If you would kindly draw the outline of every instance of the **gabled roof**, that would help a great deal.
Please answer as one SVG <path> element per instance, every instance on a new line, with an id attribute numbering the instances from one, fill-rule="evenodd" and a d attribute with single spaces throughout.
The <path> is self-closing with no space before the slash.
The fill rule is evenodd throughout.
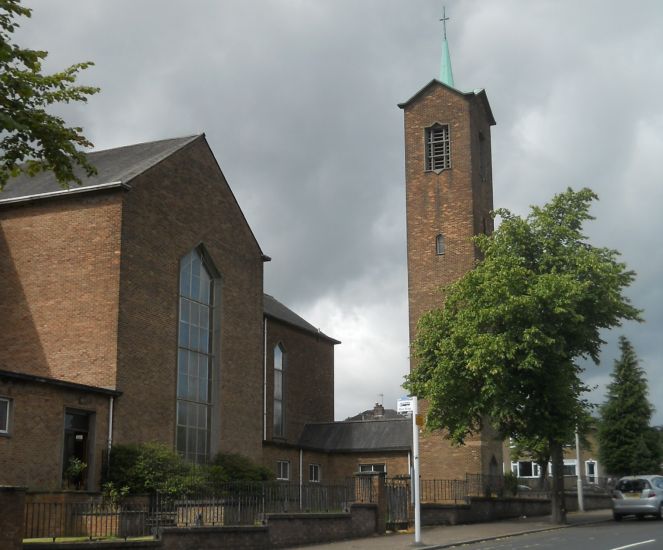
<path id="1" fill-rule="evenodd" d="M 297 445 L 303 448 L 332 452 L 404 451 L 411 449 L 412 437 L 412 421 L 406 418 L 386 420 L 339 422 L 306 424 Z"/>
<path id="2" fill-rule="evenodd" d="M 436 79 L 433 79 L 406 101 L 398 104 L 399 108 L 404 109 L 426 92 L 433 86 L 438 85 L 443 87 L 465 98 L 470 99 L 477 97 L 483 104 L 485 108 L 491 125 L 495 125 L 496 123 L 489 104 L 486 93 L 484 89 L 478 89 L 471 92 L 462 92 Z"/>
<path id="3" fill-rule="evenodd" d="M 270 295 L 264 293 L 264 300 L 263 305 L 264 311 L 264 315 L 283 322 L 287 324 L 313 334 L 334 344 L 340 344 L 341 342 L 325 334 L 301 317 Z"/>
<path id="4" fill-rule="evenodd" d="M 0 195 L 0 204 L 26 201 L 55 196 L 72 194 L 114 187 L 130 187 L 130 181 L 136 177 L 204 134 L 137 144 L 89 153 L 86 155 L 91 164 L 97 168 L 97 174 L 87 178 L 81 170 L 77 170 L 77 175 L 83 180 L 81 185 L 73 183 L 69 189 L 62 188 L 51 171 L 41 172 L 32 177 L 25 174 L 10 179 Z"/>

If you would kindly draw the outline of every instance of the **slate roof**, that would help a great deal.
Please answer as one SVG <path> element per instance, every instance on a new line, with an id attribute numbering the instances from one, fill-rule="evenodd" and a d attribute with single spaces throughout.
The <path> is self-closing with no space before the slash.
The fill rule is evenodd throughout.
<path id="1" fill-rule="evenodd" d="M 358 414 L 347 418 L 346 417 L 345 421 L 366 421 L 379 419 L 379 416 L 377 419 L 375 409 L 368 409 Z M 391 419 L 401 419 L 404 417 L 394 409 L 384 409 L 384 411 L 381 418 L 388 420 Z"/>
<path id="2" fill-rule="evenodd" d="M 341 342 L 325 334 L 270 295 L 264 293 L 264 314 L 269 317 L 279 320 L 287 324 L 316 335 L 334 344 L 340 344 Z"/>
<path id="3" fill-rule="evenodd" d="M 97 174 L 87 178 L 81 170 L 77 170 L 77 174 L 82 180 L 81 186 L 74 183 L 67 189 L 63 189 L 50 171 L 39 173 L 32 177 L 25 174 L 10 179 L 0 195 L 0 203 L 18 202 L 51 196 L 72 194 L 105 188 L 127 186 L 131 180 L 202 135 L 197 135 L 137 144 L 88 153 L 86 158 L 97 168 Z"/>
<path id="4" fill-rule="evenodd" d="M 313 450 L 319 450 L 327 452 L 349 452 L 392 451 L 410 450 L 412 441 L 412 419 L 403 418 L 399 419 L 364 421 L 338 422 L 327 423 L 306 424 L 298 442 L 298 446 Z"/>

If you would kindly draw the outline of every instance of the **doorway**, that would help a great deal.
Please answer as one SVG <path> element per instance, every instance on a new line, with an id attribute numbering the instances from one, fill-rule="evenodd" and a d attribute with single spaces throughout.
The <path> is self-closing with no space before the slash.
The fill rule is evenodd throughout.
<path id="1" fill-rule="evenodd" d="M 66 409 L 65 414 L 65 419 L 63 449 L 63 460 L 62 481 L 64 488 L 83 490 L 87 489 L 87 482 L 90 462 L 89 457 L 90 422 L 91 412 Z"/>

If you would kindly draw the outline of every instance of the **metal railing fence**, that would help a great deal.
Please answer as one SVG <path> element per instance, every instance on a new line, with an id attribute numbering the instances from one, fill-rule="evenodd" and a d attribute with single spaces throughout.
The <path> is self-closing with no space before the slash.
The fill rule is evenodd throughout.
<path id="1" fill-rule="evenodd" d="M 67 503 L 63 502 L 27 502 L 25 508 L 24 539 L 56 539 L 66 537 L 79 537 L 91 539 L 140 537 L 157 535 L 161 527 L 174 526 L 194 527 L 198 526 L 253 525 L 263 522 L 269 513 L 320 513 L 348 511 L 353 502 L 374 502 L 375 492 L 371 479 L 358 477 L 336 484 L 311 483 L 302 485 L 282 482 L 233 482 L 198 488 L 194 493 L 190 491 L 183 495 L 160 493 L 153 494 L 148 505 L 113 505 L 92 499 L 88 502 Z"/>
<path id="2" fill-rule="evenodd" d="M 102 538 L 124 538 L 148 536 L 153 534 L 158 526 L 154 522 L 154 516 L 149 508 L 145 506 L 135 506 L 131 509 L 94 502 L 74 503 L 52 502 L 29 502 L 25 504 L 24 539 L 55 539 L 63 537 L 76 537 L 87 538 L 91 540 Z"/>
<path id="3" fill-rule="evenodd" d="M 469 497 L 468 488 L 468 482 L 465 480 L 420 480 L 420 486 L 421 502 L 426 503 L 452 503 L 467 502 Z"/>
<path id="4" fill-rule="evenodd" d="M 205 488 L 181 497 L 162 494 L 155 495 L 155 508 L 160 512 L 160 525 L 195 526 L 238 525 L 254 525 L 264 521 L 266 514 L 276 513 L 315 512 L 330 512 L 347 511 L 351 503 L 357 501 L 362 488 L 358 483 L 359 493 L 352 484 L 322 484 L 314 483 L 303 485 L 278 482 L 236 482 L 217 485 L 211 488 Z"/>

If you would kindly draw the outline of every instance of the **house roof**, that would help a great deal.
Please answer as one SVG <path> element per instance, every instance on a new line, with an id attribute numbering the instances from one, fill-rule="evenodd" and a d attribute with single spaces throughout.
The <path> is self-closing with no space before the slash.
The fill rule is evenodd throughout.
<path id="1" fill-rule="evenodd" d="M 79 169 L 75 171 L 82 181 L 82 185 L 74 184 L 65 190 L 50 171 L 41 172 L 32 177 L 24 173 L 9 180 L 3 191 L 0 192 L 0 204 L 26 201 L 55 196 L 72 194 L 114 187 L 130 187 L 129 183 L 133 179 L 194 140 L 203 134 L 143 143 L 88 153 L 87 158 L 97 170 L 97 174 L 88 177 Z"/>
<path id="2" fill-rule="evenodd" d="M 381 418 L 389 420 L 390 419 L 402 419 L 403 415 L 399 414 L 395 409 L 383 409 L 381 416 L 377 415 L 375 408 L 371 409 L 368 409 L 356 415 L 346 418 L 345 421 L 367 421 L 376 419 Z"/>
<path id="3" fill-rule="evenodd" d="M 403 451 L 411 449 L 412 437 L 412 421 L 406 418 L 382 420 L 339 422 L 306 424 L 298 442 L 299 447 L 329 452 L 356 452 Z"/>
<path id="4" fill-rule="evenodd" d="M 426 92 L 431 87 L 437 85 L 442 86 L 454 92 L 459 95 L 469 99 L 476 97 L 482 102 L 485 108 L 490 125 L 495 125 L 496 123 L 486 93 L 484 89 L 477 89 L 471 92 L 463 92 L 447 84 L 436 79 L 433 79 L 419 90 L 414 95 L 404 102 L 398 104 L 399 108 L 404 109 Z"/>
<path id="5" fill-rule="evenodd" d="M 58 379 L 4 370 L 0 370 L 0 379 L 6 379 L 43 384 L 59 387 L 72 390 L 95 393 L 116 397 L 122 395 L 121 391 L 83 384 L 76 383 Z"/>
<path id="6" fill-rule="evenodd" d="M 315 327 L 270 295 L 264 293 L 264 312 L 265 316 L 281 321 L 287 324 L 318 336 L 334 344 L 340 344 L 341 342 L 323 333 L 320 329 Z"/>

